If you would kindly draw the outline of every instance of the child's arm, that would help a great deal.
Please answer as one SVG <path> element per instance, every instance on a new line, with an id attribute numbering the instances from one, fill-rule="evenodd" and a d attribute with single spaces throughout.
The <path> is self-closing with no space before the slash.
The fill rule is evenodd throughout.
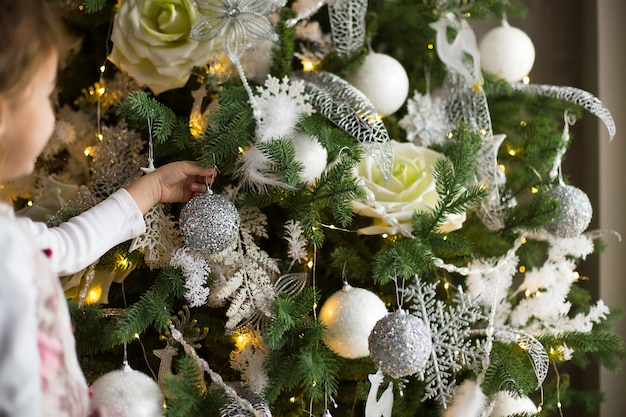
<path id="1" fill-rule="evenodd" d="M 124 189 L 119 190 L 101 203 L 57 227 L 47 228 L 45 224 L 29 222 L 30 229 L 35 236 L 40 248 L 49 251 L 52 268 L 60 275 L 68 275 L 79 271 L 92 263 L 115 245 L 136 237 L 145 232 L 145 224 L 143 216 L 154 204 L 161 202 L 185 202 L 197 194 L 206 191 L 207 183 L 212 181 L 216 173 L 216 169 L 206 169 L 193 162 L 181 161 L 165 165 L 153 172 L 141 177 Z"/>

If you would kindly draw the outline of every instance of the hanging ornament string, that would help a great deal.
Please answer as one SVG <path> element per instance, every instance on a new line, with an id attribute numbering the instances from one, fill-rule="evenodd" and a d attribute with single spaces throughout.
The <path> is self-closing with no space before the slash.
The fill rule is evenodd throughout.
<path id="1" fill-rule="evenodd" d="M 245 50 L 251 46 L 253 42 L 264 40 L 278 41 L 278 37 L 266 16 L 275 11 L 277 4 L 271 1 L 241 0 L 197 0 L 197 6 L 203 16 L 196 21 L 191 28 L 190 37 L 195 40 L 204 42 L 209 41 L 219 36 L 223 44 L 227 56 L 234 65 L 248 95 L 255 119 L 260 125 L 260 111 L 241 64 L 240 60 Z"/>
<path id="2" fill-rule="evenodd" d="M 142 167 L 141 170 L 147 174 L 152 172 L 156 170 L 154 163 L 154 153 L 153 136 L 152 131 L 153 121 L 153 117 L 151 116 L 147 118 L 148 130 L 148 167 Z"/>
<path id="3" fill-rule="evenodd" d="M 564 116 L 564 124 L 562 136 L 563 142 L 562 146 L 557 150 L 557 153 L 553 167 L 549 173 L 550 179 L 554 180 L 558 178 L 558 183 L 561 185 L 565 185 L 562 176 L 562 170 L 561 166 L 562 162 L 562 158 L 566 152 L 568 145 L 569 147 L 570 137 L 569 128 L 576 123 L 576 116 L 572 113 L 565 109 Z"/>
<path id="4" fill-rule="evenodd" d="M 599 99 L 588 92 L 574 87 L 516 83 L 511 83 L 513 89 L 529 95 L 537 95 L 560 100 L 576 105 L 583 108 L 600 119 L 604 124 L 609 134 L 609 139 L 612 140 L 616 133 L 616 128 L 614 120 L 610 112 Z"/>

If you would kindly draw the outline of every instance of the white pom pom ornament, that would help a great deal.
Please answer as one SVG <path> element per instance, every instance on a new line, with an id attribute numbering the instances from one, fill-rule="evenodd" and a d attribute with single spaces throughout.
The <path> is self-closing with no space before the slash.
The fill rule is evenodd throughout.
<path id="1" fill-rule="evenodd" d="M 401 64 L 395 59 L 389 55 L 378 53 L 370 53 L 366 57 L 364 62 L 360 69 L 354 74 L 347 77 L 347 81 L 363 93 L 369 99 L 379 115 L 384 116 L 390 115 L 400 109 L 408 97 L 409 89 L 409 81 L 407 73 Z"/>
<path id="2" fill-rule="evenodd" d="M 368 340 L 370 333 L 376 322 L 387 314 L 386 306 L 376 294 L 365 289 L 352 287 L 346 283 L 342 289 L 336 292 L 325 302 L 320 311 L 319 319 L 326 327 L 323 340 L 326 345 L 339 356 L 351 359 L 366 357 L 369 355 Z"/>
<path id="3" fill-rule="evenodd" d="M 107 416 L 128 417 L 159 417 L 164 416 L 164 402 L 162 393 L 156 382 L 144 373 L 127 368 L 113 371 L 103 375 L 97 379 L 91 387 L 93 395 L 90 402 L 90 415 L 95 411 Z"/>
<path id="4" fill-rule="evenodd" d="M 320 176 L 326 167 L 328 154 L 326 149 L 318 142 L 316 138 L 302 132 L 298 132 L 293 135 L 292 140 L 295 151 L 295 159 L 303 165 L 303 169 L 299 177 L 305 182 L 311 184 Z"/>
<path id="5" fill-rule="evenodd" d="M 495 28 L 486 33 L 479 43 L 480 56 L 482 69 L 488 72 L 492 73 L 509 82 L 515 82 L 519 81 L 530 72 L 534 64 L 535 56 L 535 49 L 532 41 L 525 32 L 504 22 L 501 26 Z"/>

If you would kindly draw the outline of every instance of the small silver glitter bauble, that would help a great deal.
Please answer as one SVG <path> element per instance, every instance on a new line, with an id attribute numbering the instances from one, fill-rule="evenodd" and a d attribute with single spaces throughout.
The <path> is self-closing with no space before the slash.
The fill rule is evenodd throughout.
<path id="1" fill-rule="evenodd" d="M 181 232 L 186 245 L 200 252 L 213 254 L 221 252 L 231 246 L 238 237 L 240 218 L 237 210 L 234 204 L 222 195 L 213 193 L 209 191 L 193 198 L 185 204 L 181 211 L 179 220 Z"/>
<path id="2" fill-rule="evenodd" d="M 397 312 L 388 314 L 377 322 L 369 336 L 369 351 L 374 362 L 383 373 L 394 378 L 409 376 L 424 370 L 431 353 L 432 343 L 430 332 L 422 320 L 417 317 L 400 310 Z"/>
<path id="3" fill-rule="evenodd" d="M 591 221 L 593 213 L 592 206 L 588 197 L 582 190 L 570 185 L 557 185 L 549 192 L 550 196 L 560 202 L 560 215 L 550 223 L 545 226 L 546 230 L 557 237 L 566 238 L 578 236 L 587 229 Z"/>
<path id="4" fill-rule="evenodd" d="M 333 352 L 342 357 L 352 359 L 360 358 L 369 356 L 368 343 L 368 338 L 372 329 L 378 320 L 387 314 L 387 309 L 383 301 L 374 293 L 365 289 L 352 287 L 347 283 L 342 289 L 336 292 L 327 299 L 320 310 L 319 319 L 325 326 L 323 341 Z"/>
<path id="5" fill-rule="evenodd" d="M 126 417 L 159 417 L 164 416 L 164 400 L 161 390 L 156 382 L 144 373 L 127 368 L 110 372 L 99 377 L 91 386 L 92 396 L 90 403 L 90 415 L 95 411 L 100 415 Z"/>

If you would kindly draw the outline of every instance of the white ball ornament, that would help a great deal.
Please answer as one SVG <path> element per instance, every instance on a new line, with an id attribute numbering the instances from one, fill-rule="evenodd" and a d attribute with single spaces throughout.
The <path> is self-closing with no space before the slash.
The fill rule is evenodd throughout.
<path id="1" fill-rule="evenodd" d="M 356 73 L 347 77 L 347 81 L 363 93 L 370 101 L 380 116 L 386 116 L 394 113 L 402 107 L 408 97 L 409 89 L 409 81 L 407 73 L 399 61 L 388 55 L 380 53 L 371 53 L 366 56 L 363 64 Z"/>
<path id="2" fill-rule="evenodd" d="M 383 301 L 374 293 L 365 289 L 352 287 L 346 283 L 343 288 L 329 297 L 320 310 L 319 320 L 327 327 L 322 339 L 328 347 L 339 356 L 350 359 L 362 358 L 369 356 L 368 339 L 370 333 L 376 322 L 387 314 L 387 309 Z"/>
<path id="3" fill-rule="evenodd" d="M 99 377 L 91 386 L 92 396 L 90 403 L 90 414 L 99 411 L 100 415 L 122 417 L 160 417 L 165 415 L 163 395 L 158 385 L 152 378 L 141 372 L 133 370 L 129 367 L 124 369 L 110 372 Z"/>
<path id="4" fill-rule="evenodd" d="M 515 82 L 519 81 L 530 72 L 534 64 L 535 56 L 535 49 L 532 41 L 525 32 L 518 28 L 510 26 L 506 21 L 503 25 L 492 29 L 486 33 L 479 43 L 479 47 L 481 64 L 482 69 L 495 75 L 509 82 Z"/>
<path id="5" fill-rule="evenodd" d="M 316 138 L 303 132 L 297 132 L 292 137 L 292 141 L 295 151 L 295 159 L 303 165 L 303 169 L 299 177 L 305 182 L 309 184 L 313 183 L 322 173 L 326 169 L 328 154 L 326 148 L 321 145 Z"/>

